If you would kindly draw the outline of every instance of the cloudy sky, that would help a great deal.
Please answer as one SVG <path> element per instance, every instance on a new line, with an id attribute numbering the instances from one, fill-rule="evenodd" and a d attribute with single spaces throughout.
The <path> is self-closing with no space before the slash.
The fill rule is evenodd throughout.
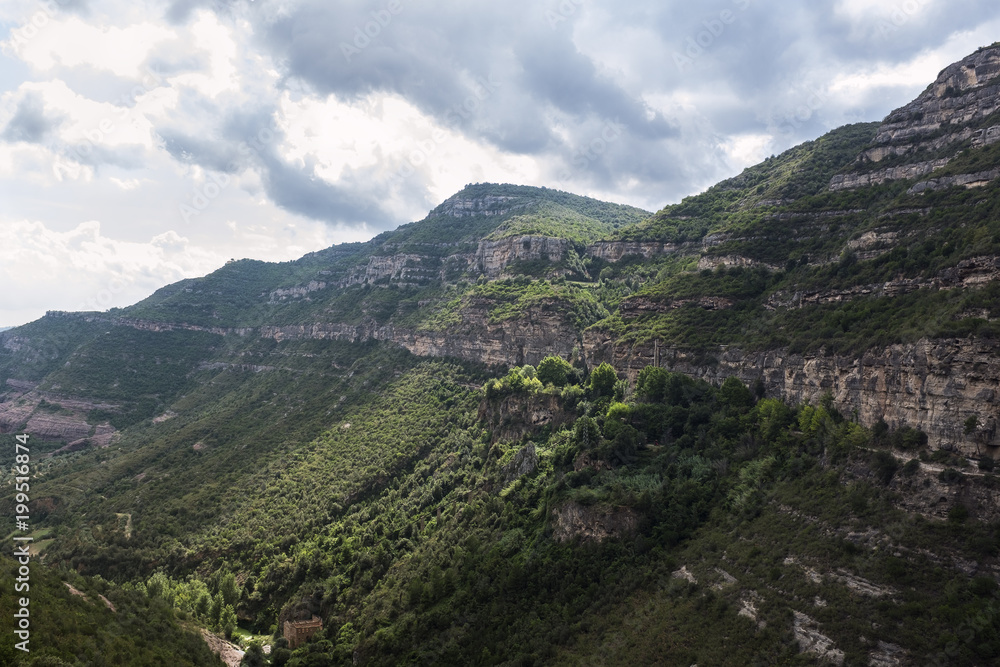
<path id="1" fill-rule="evenodd" d="M 469 182 L 509 182 L 558 188 L 654 210 L 694 193 L 770 155 L 848 122 L 877 120 L 917 95 L 943 67 L 1000 38 L 1000 8 L 986 0 L 827 0 L 809 3 L 780 0 L 535 0 L 418 2 L 414 0 L 2 0 L 0 18 L 0 326 L 25 323 L 49 309 L 98 310 L 134 303 L 165 283 L 210 272 L 233 256 L 283 261 L 338 242 L 360 240 L 417 218 Z"/>

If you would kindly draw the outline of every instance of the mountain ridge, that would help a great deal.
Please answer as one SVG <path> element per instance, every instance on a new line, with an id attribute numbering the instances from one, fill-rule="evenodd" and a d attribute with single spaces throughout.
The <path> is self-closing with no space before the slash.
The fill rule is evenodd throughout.
<path id="1" fill-rule="evenodd" d="M 531 186 L 472 184 L 417 221 L 364 243 L 335 246 L 280 265 L 240 259 L 205 277 L 174 283 L 136 305 L 103 313 L 55 313 L 0 335 L 0 439 L 32 433 L 32 521 L 47 571 L 74 571 L 74 585 L 157 610 L 158 622 L 253 633 L 272 645 L 271 664 L 672 664 L 920 664 L 929 657 L 967 666 L 1000 658 L 1000 477 L 994 474 L 1000 406 L 1000 187 L 994 178 L 960 179 L 1000 167 L 990 131 L 999 97 L 1000 49 L 995 44 L 946 69 L 918 100 L 877 123 L 846 125 L 656 213 Z M 276 641 L 284 621 L 315 615 L 325 626 L 306 647 L 291 651 Z M 12 445 L 0 451 L 0 484 L 11 485 Z M 74 661 L 74 648 L 52 637 L 52 654 Z"/>

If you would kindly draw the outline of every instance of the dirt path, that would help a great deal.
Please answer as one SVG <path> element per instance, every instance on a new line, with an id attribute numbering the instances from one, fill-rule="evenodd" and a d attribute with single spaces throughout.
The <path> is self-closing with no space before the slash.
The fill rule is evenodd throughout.
<path id="1" fill-rule="evenodd" d="M 245 653 L 235 645 L 203 629 L 201 631 L 203 638 L 213 652 L 217 654 L 228 667 L 239 667 Z"/>

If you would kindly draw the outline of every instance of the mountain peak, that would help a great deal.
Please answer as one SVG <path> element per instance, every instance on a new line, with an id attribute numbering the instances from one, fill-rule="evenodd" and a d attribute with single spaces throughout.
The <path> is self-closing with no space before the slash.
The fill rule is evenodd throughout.
<path id="1" fill-rule="evenodd" d="M 881 124 L 872 143 L 861 152 L 853 165 L 830 182 L 832 190 L 845 190 L 896 180 L 924 178 L 953 163 L 967 148 L 982 148 L 1000 140 L 1000 47 L 994 45 L 983 48 L 942 70 L 935 81 L 911 102 L 889 114 Z M 955 162 L 949 169 L 961 171 L 966 167 Z"/>
<path id="2" fill-rule="evenodd" d="M 543 189 L 526 186 L 504 185 L 484 183 L 468 185 L 456 194 L 451 196 L 430 212 L 430 216 L 441 215 L 459 218 L 477 215 L 503 215 L 537 200 Z"/>
<path id="3" fill-rule="evenodd" d="M 899 136 L 900 125 L 910 126 L 915 122 L 920 124 L 910 127 L 915 134 L 928 134 L 950 125 L 966 126 L 993 115 L 1000 107 L 1000 81 L 996 81 L 1000 73 L 1000 46 L 981 49 L 942 70 L 935 81 L 930 85 L 913 101 L 889 114 L 878 134 L 875 143 L 886 143 Z"/>

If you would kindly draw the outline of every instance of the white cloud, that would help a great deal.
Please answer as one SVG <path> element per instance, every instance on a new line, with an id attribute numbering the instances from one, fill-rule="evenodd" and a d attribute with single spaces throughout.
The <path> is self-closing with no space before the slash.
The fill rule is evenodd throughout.
<path id="1" fill-rule="evenodd" d="M 146 21 L 123 27 L 90 25 L 77 16 L 64 16 L 58 17 L 54 16 L 30 38 L 18 39 L 16 34 L 8 43 L 8 48 L 21 60 L 37 70 L 46 71 L 59 66 L 71 67 L 86 65 L 124 77 L 140 78 L 145 72 L 141 69 L 149 54 L 159 43 L 172 38 L 176 34 L 166 27 Z"/>
<path id="2" fill-rule="evenodd" d="M 935 0 L 840 0 L 835 7 L 836 13 L 854 22 L 878 20 L 889 20 L 901 25 L 912 18 L 922 15 L 935 4 Z"/>
<path id="3" fill-rule="evenodd" d="M 166 21 L 163 0 L 88 0 L 85 13 L 56 9 L 27 40 L 22 29 L 44 6 L 35 0 L 0 2 L 0 23 L 9 27 L 0 68 L 0 133 L 19 112 L 20 121 L 0 144 L 1 258 L 0 289 L 0 326 L 51 308 L 73 308 L 117 279 L 130 286 L 115 294 L 115 306 L 134 301 L 168 281 L 205 272 L 232 256 L 284 261 L 341 241 L 365 240 L 384 227 L 413 220 L 469 182 L 492 181 L 545 185 L 654 209 L 729 176 L 766 155 L 849 121 L 876 120 L 914 97 L 944 66 L 995 40 L 1000 25 L 993 7 L 982 0 L 968 0 L 974 11 L 956 12 L 940 0 L 837 0 L 833 3 L 752 3 L 688 72 L 680 72 L 671 55 L 720 8 L 744 4 L 727 0 L 715 9 L 684 3 L 625 0 L 565 4 L 568 20 L 551 30 L 543 12 L 560 4 L 451 3 L 446 10 L 413 6 L 348 64 L 336 46 L 366 12 L 355 4 L 317 0 L 216 3 L 215 13 L 204 3 L 166 3 L 200 7 Z M 257 157 L 239 153 L 239 143 L 260 130 L 275 109 L 280 130 Z M 578 155 L 601 135 L 603 123 L 620 116 L 627 129 L 580 167 Z M 468 97 L 484 76 L 503 83 L 486 100 Z M 204 206 L 186 220 L 179 210 L 201 195 Z M 455 123 L 454 111 L 471 99 L 478 109 Z M 227 165 L 229 184 L 213 189 L 223 164 Z M 894 30 L 887 36 L 877 30 L 888 17 Z"/>
<path id="4" fill-rule="evenodd" d="M 425 114 L 401 96 L 388 94 L 375 94 L 347 103 L 332 95 L 324 99 L 304 97 L 294 100 L 288 93 L 282 98 L 279 125 L 286 136 L 279 153 L 289 162 L 314 166 L 316 175 L 332 183 L 338 182 L 347 172 L 372 167 L 383 177 L 387 197 L 408 178 L 421 178 L 435 200 L 442 201 L 471 181 L 534 182 L 540 173 L 535 161 L 527 157 L 505 154 L 484 142 L 477 142 Z M 425 212 L 415 209 L 405 201 L 388 202 L 401 217 L 400 223 Z"/>
<path id="5" fill-rule="evenodd" d="M 770 146 L 773 140 L 772 136 L 768 134 L 745 134 L 731 137 L 723 143 L 722 147 L 725 152 L 734 171 L 741 171 L 746 168 L 760 162 L 769 154 Z"/>
<path id="6" fill-rule="evenodd" d="M 223 25 L 215 15 L 206 11 L 198 12 L 198 18 L 190 27 L 186 36 L 189 48 L 207 54 L 208 66 L 206 70 L 186 73 L 171 77 L 169 82 L 173 85 L 189 86 L 209 97 L 213 98 L 225 92 L 239 92 L 241 77 L 234 62 L 239 48 L 231 29 Z"/>
<path id="7" fill-rule="evenodd" d="M 109 180 L 122 189 L 127 191 L 135 189 L 141 185 L 142 181 L 138 179 L 129 179 L 125 180 L 114 177 L 110 177 Z"/>
<path id="8" fill-rule="evenodd" d="M 205 274 L 224 263 L 225 258 L 218 252 L 190 246 L 189 242 L 171 230 L 144 243 L 127 242 L 105 236 L 98 221 L 86 221 L 65 232 L 55 231 L 39 221 L 0 221 L 0 283 L 5 286 L 0 302 L 0 322 L 7 324 L 22 323 L 38 317 L 46 310 L 103 310 L 115 306 L 124 306 L 140 300 L 165 283 Z"/>

